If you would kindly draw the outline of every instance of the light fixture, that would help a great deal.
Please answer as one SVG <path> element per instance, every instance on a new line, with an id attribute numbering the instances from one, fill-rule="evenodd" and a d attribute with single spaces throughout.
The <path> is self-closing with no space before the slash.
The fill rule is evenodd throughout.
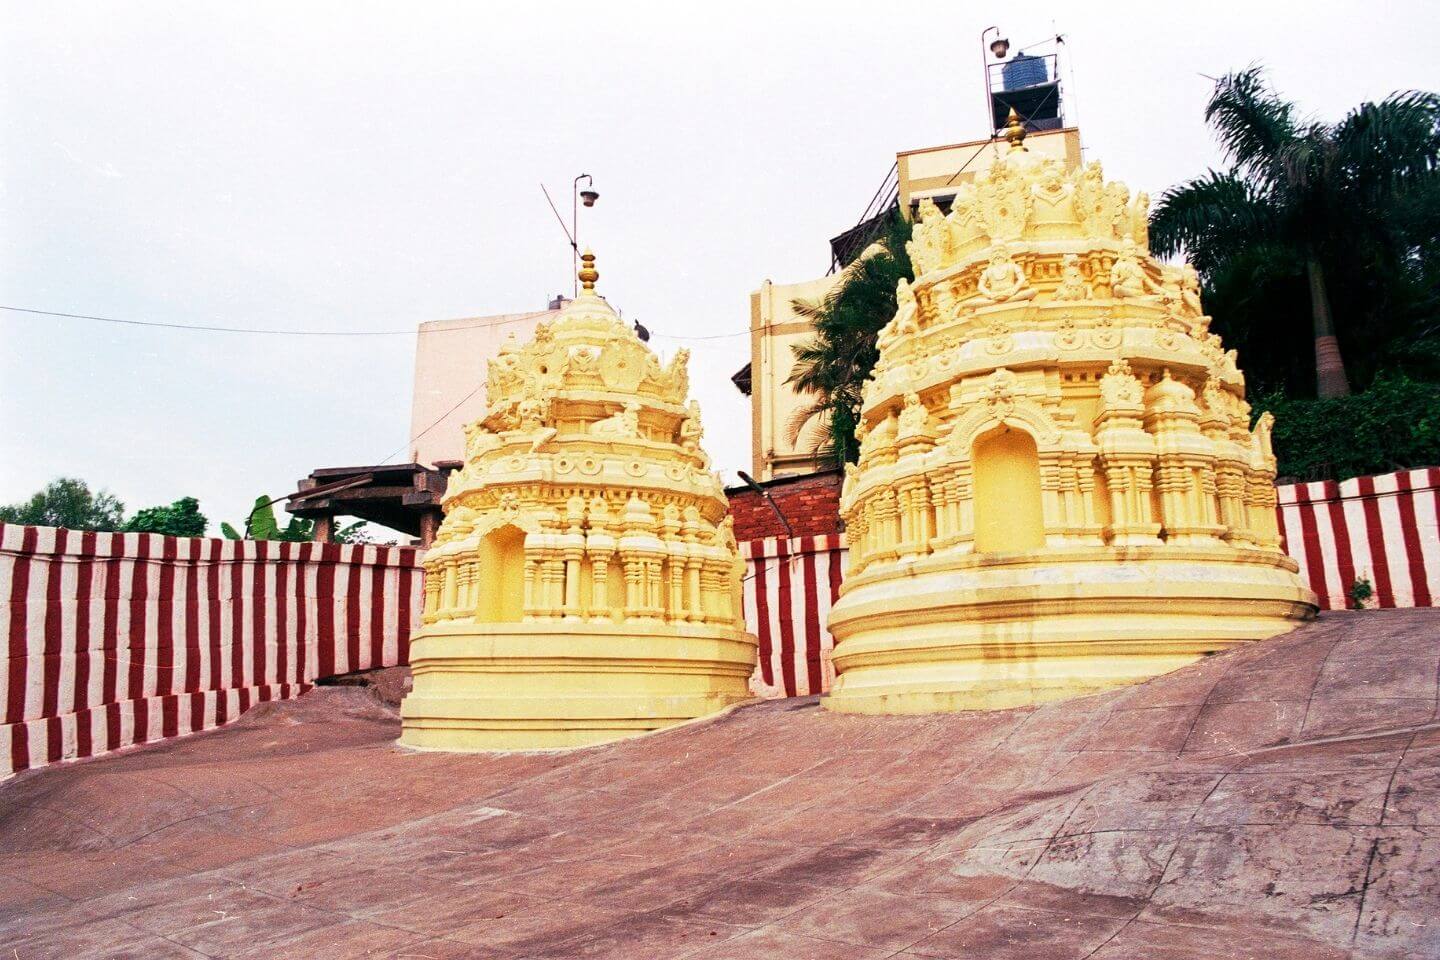
<path id="1" fill-rule="evenodd" d="M 592 187 L 587 187 L 587 189 L 580 191 L 579 195 L 584 206 L 589 207 L 593 207 L 599 195 Z"/>
<path id="2" fill-rule="evenodd" d="M 990 44 L 990 50 L 997 59 L 1003 59 L 1008 52 L 1009 46 L 1009 40 L 1004 38 L 998 38 Z"/>

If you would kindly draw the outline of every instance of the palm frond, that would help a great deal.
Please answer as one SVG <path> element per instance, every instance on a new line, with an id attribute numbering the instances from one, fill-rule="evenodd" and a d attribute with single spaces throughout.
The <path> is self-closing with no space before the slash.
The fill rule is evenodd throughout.
<path id="1" fill-rule="evenodd" d="M 1335 146 L 1338 162 L 1350 187 L 1364 194 L 1367 203 L 1386 203 L 1401 186 L 1412 180 L 1433 175 L 1440 169 L 1440 95 L 1416 90 L 1394 94 L 1383 101 L 1362 103 L 1329 131 L 1329 137 Z"/>
<path id="2" fill-rule="evenodd" d="M 798 444 L 799 438 L 807 426 L 817 418 L 823 419 L 830 407 L 825 397 L 815 397 L 791 413 L 787 418 L 784 428 L 784 435 L 788 444 L 793 447 Z"/>
<path id="3" fill-rule="evenodd" d="M 1245 70 L 1227 75 L 1218 81 L 1205 110 L 1205 117 L 1228 155 L 1243 173 L 1264 180 L 1274 179 L 1278 172 L 1274 163 L 1283 146 L 1295 136 L 1297 123 L 1294 104 L 1275 95 L 1264 80 L 1262 67 L 1253 66 Z"/>
<path id="4" fill-rule="evenodd" d="M 1202 271 L 1225 253 L 1274 234 L 1276 226 L 1275 212 L 1260 191 L 1236 174 L 1212 170 L 1203 176 L 1171 188 L 1161 195 L 1150 217 L 1149 235 L 1151 248 L 1163 257 L 1186 252 Z"/>

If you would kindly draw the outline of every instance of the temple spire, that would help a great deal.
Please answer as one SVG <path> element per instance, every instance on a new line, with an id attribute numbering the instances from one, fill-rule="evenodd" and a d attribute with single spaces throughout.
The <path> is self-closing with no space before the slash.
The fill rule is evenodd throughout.
<path id="1" fill-rule="evenodd" d="M 1005 128 L 1004 137 L 1010 143 L 1011 149 L 1026 149 L 1023 143 L 1027 132 L 1015 109 L 1011 107 L 1008 114 Z"/>
<path id="2" fill-rule="evenodd" d="M 596 257 L 588 247 L 581 256 L 582 266 L 577 275 L 582 284 L 582 290 L 594 296 L 594 284 L 599 278 L 599 274 L 595 267 Z"/>

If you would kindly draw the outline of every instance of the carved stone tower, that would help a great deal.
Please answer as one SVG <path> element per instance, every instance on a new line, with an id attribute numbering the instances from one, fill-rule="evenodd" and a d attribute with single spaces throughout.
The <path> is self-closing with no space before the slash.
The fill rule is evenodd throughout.
<path id="1" fill-rule="evenodd" d="M 584 290 L 553 322 L 540 324 L 531 343 L 509 343 L 489 365 L 487 415 L 466 429 L 466 465 L 450 477 L 437 544 L 426 556 L 424 623 L 410 648 L 415 688 L 403 703 L 403 745 L 456 750 L 568 748 L 618 739 L 710 713 L 748 697 L 747 682 L 756 658 L 756 640 L 744 631 L 739 599 L 742 571 L 720 484 L 702 450 L 698 404 L 688 400 L 687 352 L 682 350 L 665 367 L 595 291 L 594 257 L 587 250 L 579 276 Z"/>
<path id="2" fill-rule="evenodd" d="M 917 281 L 900 285 L 898 313 L 879 336 L 880 359 L 864 391 L 860 462 L 848 470 L 841 504 L 850 546 L 848 574 L 830 618 L 838 679 L 825 706 L 842 711 L 900 713 L 1012 707 L 1091 692 L 1175 669 L 1210 651 L 1284 632 L 1315 613 L 1315 599 L 1279 548 L 1268 413 L 1253 428 L 1236 359 L 1207 328 L 1194 269 L 1166 267 L 1147 253 L 1147 198 L 1104 178 L 1098 162 L 1068 174 L 1059 162 L 1030 156 L 1018 123 L 1012 123 L 1006 157 L 960 191 L 948 216 L 922 200 L 909 247 Z"/>

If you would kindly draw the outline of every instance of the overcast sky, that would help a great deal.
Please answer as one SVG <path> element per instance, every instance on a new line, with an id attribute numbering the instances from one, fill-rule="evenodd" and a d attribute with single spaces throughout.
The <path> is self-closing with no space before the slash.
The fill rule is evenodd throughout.
<path id="1" fill-rule="evenodd" d="M 0 305 L 168 323 L 343 331 L 412 330 L 420 321 L 536 309 L 570 285 L 570 251 L 537 185 L 543 180 L 566 208 L 572 177 L 590 172 L 602 199 L 582 221 L 581 239 L 598 253 L 602 293 L 657 334 L 652 344 L 668 355 L 693 336 L 735 335 L 691 342 L 693 387 L 705 410 L 706 444 L 729 483 L 749 464 L 749 407 L 727 378 L 748 359 L 748 295 L 763 280 L 798 282 L 826 271 L 828 237 L 853 224 L 900 150 L 986 136 L 978 34 L 994 22 L 1018 45 L 1064 32 L 1068 114 L 1109 176 L 1155 194 L 1219 161 L 1201 118 L 1211 76 L 1263 61 L 1279 89 L 1326 119 L 1399 88 L 1440 89 L 1440 15 L 1430 3 L 1255 2 L 1031 4 L 1032 16 L 1013 3 L 727 4 L 98 3 L 0 2 Z M 118 495 L 131 510 L 195 494 L 212 521 L 241 519 L 256 494 L 281 495 L 316 467 L 373 463 L 407 445 L 415 338 L 262 336 L 133 327 L 0 312 L 0 503 L 21 499 L 57 475 L 79 476 Z"/>

